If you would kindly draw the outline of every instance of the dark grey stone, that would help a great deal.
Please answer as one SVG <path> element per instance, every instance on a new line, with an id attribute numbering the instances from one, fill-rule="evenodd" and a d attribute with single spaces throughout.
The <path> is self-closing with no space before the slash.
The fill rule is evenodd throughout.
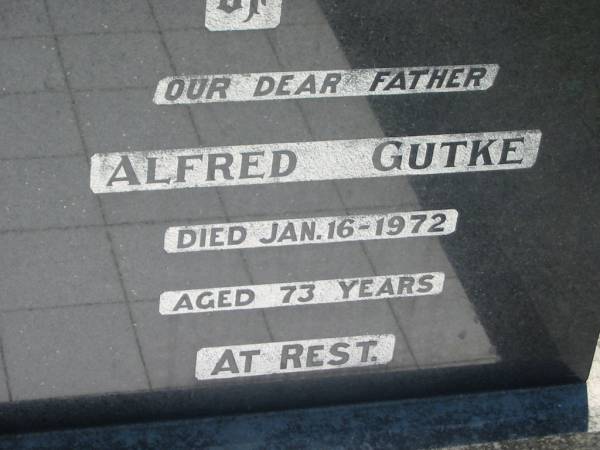
<path id="1" fill-rule="evenodd" d="M 587 432 L 587 409 L 584 385 L 565 386 L 446 397 L 431 399 L 373 403 L 369 404 L 245 415 L 96 428 L 89 428 L 59 432 L 6 436 L 0 439 L 0 447 L 10 449 L 18 447 L 37 448 L 86 448 L 107 447 L 119 449 L 132 449 L 142 447 L 167 447 L 177 449 L 197 448 L 296 449 L 328 448 L 341 449 L 464 449 L 517 450 L 552 449 L 575 449 L 592 450 L 597 448 L 600 441 L 598 430 Z"/>
<path id="2" fill-rule="evenodd" d="M 49 22 L 43 2 L 4 2 L 0 10 L 0 297 L 2 332 L 0 352 L 0 431 L 10 431 L 332 405 L 344 403 L 582 382 L 588 375 L 598 336 L 598 140 L 598 7 L 594 1 L 461 1 L 448 4 L 435 1 L 285 0 L 281 25 L 273 30 L 211 32 L 204 27 L 204 1 L 120 1 L 48 0 Z M 461 133 L 539 128 L 543 135 L 537 163 L 529 170 L 344 180 L 98 195 L 90 192 L 88 160 L 94 153 Z M 476 444 L 509 440 L 552 433 L 582 432 L 597 421 L 598 394 L 579 385 L 525 393 L 520 391 L 403 403 L 396 409 L 383 405 L 347 410 L 319 410 L 309 419 L 300 412 L 277 413 L 266 417 L 210 419 L 193 432 L 187 446 L 314 447 L 418 448 Z M 389 67 L 495 63 L 501 68 L 493 88 L 483 92 L 160 106 L 153 103 L 154 87 L 162 77 L 177 75 Z M 460 212 L 456 232 L 448 236 L 167 255 L 162 242 L 167 226 L 453 208 Z M 158 300 L 163 291 L 422 272 L 443 271 L 447 277 L 444 292 L 434 296 L 169 317 L 159 315 Z M 389 366 L 201 383 L 194 379 L 195 354 L 201 347 L 393 332 L 397 341 L 395 360 Z M 62 443 L 93 447 L 90 435 L 73 432 Z M 140 429 L 146 446 L 168 447 L 162 437 Z M 110 438 L 116 449 L 123 443 L 122 429 Z M 173 425 L 158 425 L 166 436 Z"/>
<path id="3" fill-rule="evenodd" d="M 284 25 L 274 30 L 270 35 L 272 45 L 282 70 L 289 71 L 318 70 L 338 70 L 348 67 L 348 62 L 341 48 L 338 40 L 328 23 L 317 23 L 319 24 Z"/>

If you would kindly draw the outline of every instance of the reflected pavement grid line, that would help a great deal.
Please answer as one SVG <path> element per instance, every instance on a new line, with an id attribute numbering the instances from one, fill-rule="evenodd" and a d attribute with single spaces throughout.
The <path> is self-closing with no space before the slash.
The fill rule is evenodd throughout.
<path id="1" fill-rule="evenodd" d="M 204 219 L 199 216 L 192 216 L 190 217 L 182 217 L 174 219 L 149 221 L 147 220 L 118 222 L 108 223 L 105 225 L 94 224 L 78 225 L 54 226 L 39 228 L 13 228 L 0 230 L 0 235 L 9 234 L 17 234 L 34 233 L 48 231 L 61 231 L 85 229 L 110 228 L 115 227 L 145 225 L 151 226 L 156 225 L 182 225 L 183 222 L 202 224 Z M 254 215 L 230 216 L 220 216 L 210 217 L 210 221 L 205 224 L 216 224 L 222 222 L 232 223 L 250 221 L 257 219 L 262 219 L 263 221 L 293 219 L 301 219 L 306 217 L 293 216 L 288 218 L 280 216 L 265 218 L 264 214 L 252 214 Z M 397 208 L 383 208 L 378 206 L 369 208 L 360 208 L 360 214 L 380 214 L 397 212 Z M 325 208 L 327 209 L 320 209 L 312 210 L 310 214 L 317 214 L 317 218 L 321 215 L 329 216 L 336 213 L 337 209 Z M 405 207 L 410 209 L 410 204 Z M 79 154 L 74 157 L 80 158 Z"/>
<path id="2" fill-rule="evenodd" d="M 124 284 L 122 272 L 115 253 L 113 241 L 109 230 L 103 205 L 101 198 L 96 197 L 103 222 L 105 226 L 105 236 L 108 241 L 113 262 L 119 278 L 119 283 L 124 296 L 129 318 L 140 359 L 143 367 L 146 384 L 151 390 L 152 387 L 150 378 L 145 360 L 141 350 L 140 342 L 129 301 L 129 296 Z M 44 6 L 53 34 L 54 42 L 57 50 L 57 54 L 64 79 L 71 102 L 72 111 L 75 118 L 75 123 L 86 159 L 88 166 L 90 156 L 88 147 L 83 134 L 81 126 L 81 121 L 78 109 L 76 106 L 74 95 L 71 90 L 70 83 L 66 70 L 58 37 L 54 34 L 55 26 L 49 11 L 48 0 L 44 0 Z"/>
<path id="3" fill-rule="evenodd" d="M 75 93 L 109 92 L 143 91 L 144 90 L 153 90 L 156 86 L 141 86 L 137 85 L 135 86 L 104 87 L 86 88 L 75 88 L 70 90 L 70 92 Z M 15 96 L 21 96 L 43 94 L 68 93 L 68 90 L 48 88 L 50 89 L 40 89 L 16 91 L 0 91 L 0 98 Z M 13 158 L 17 160 L 21 158 Z M 38 158 L 44 158 L 43 156 Z"/>
<path id="4" fill-rule="evenodd" d="M 150 10 L 151 15 L 158 28 L 158 32 L 161 44 L 167 56 L 172 72 L 177 74 L 177 69 L 173 59 L 173 57 L 164 39 L 164 34 L 159 22 L 156 17 L 154 7 L 150 0 L 146 0 Z M 187 115 L 198 141 L 198 145 L 202 146 L 202 138 L 192 114 L 191 106 L 186 106 L 185 108 Z M 215 188 L 218 199 L 228 222 L 230 221 L 230 217 L 220 191 L 219 188 Z M 245 271 L 251 283 L 254 284 L 254 279 L 242 250 L 240 254 Z M 263 319 L 267 332 L 273 342 L 274 339 L 273 334 L 268 322 L 265 312 L 261 310 L 261 315 Z"/>

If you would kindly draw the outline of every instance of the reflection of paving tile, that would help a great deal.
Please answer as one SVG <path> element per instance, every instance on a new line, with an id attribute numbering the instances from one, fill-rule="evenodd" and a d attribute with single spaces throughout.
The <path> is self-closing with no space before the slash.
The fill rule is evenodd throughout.
<path id="1" fill-rule="evenodd" d="M 3 336 L 7 366 L 14 399 L 19 400 L 94 394 L 121 391 L 133 391 L 147 388 L 144 372 L 132 330 L 126 306 L 122 304 L 111 304 L 37 311 L 25 311 L 5 314 Z"/>
<path id="2" fill-rule="evenodd" d="M 301 100 L 301 108 L 306 118 L 313 136 L 315 140 L 357 139 L 382 137 L 383 133 L 367 102 L 362 98 L 339 98 L 335 99 Z"/>
<path id="3" fill-rule="evenodd" d="M 292 102 L 268 101 L 264 102 L 257 102 L 226 104 L 193 105 L 192 112 L 204 145 L 213 146 L 281 143 L 312 140 L 311 135 L 306 127 L 301 114 Z"/>
<path id="4" fill-rule="evenodd" d="M 105 215 L 108 223 L 117 223 L 189 220 L 197 219 L 202 220 L 217 218 L 221 220 L 225 216 L 216 189 L 180 189 L 179 190 L 124 193 L 101 195 L 101 200 L 104 207 Z"/>
<path id="5" fill-rule="evenodd" d="M 166 44 L 174 60 L 175 65 L 179 74 L 216 74 L 277 71 L 279 67 L 277 61 L 264 32 L 251 31 L 247 32 L 232 32 L 228 33 L 193 30 L 182 32 L 165 32 Z"/>
<path id="6" fill-rule="evenodd" d="M 467 364 L 475 362 L 494 362 L 497 358 L 497 354 L 475 312 L 470 300 L 458 280 L 455 278 L 446 280 L 442 295 L 400 299 L 390 301 L 401 325 L 420 365 L 429 367 Z"/>
<path id="7" fill-rule="evenodd" d="M 110 231 L 116 246 L 116 250 L 128 295 L 132 299 L 157 299 L 162 292 L 167 291 L 219 286 L 241 285 L 249 283 L 239 251 L 205 252 L 173 255 L 165 252 L 163 248 L 163 239 L 167 225 L 150 226 L 146 225 L 114 226 Z"/>
<path id="8" fill-rule="evenodd" d="M 253 249 L 245 250 L 244 254 L 248 262 L 255 284 L 293 281 L 306 281 L 341 277 L 369 276 L 371 272 L 369 264 L 359 244 L 355 243 L 341 243 L 339 244 L 320 244 L 303 246 Z"/>
<path id="9" fill-rule="evenodd" d="M 66 158 L 5 161 L 0 166 L 0 204 L 2 204 L 2 213 L 0 217 L 0 229 L 44 228 L 48 227 L 103 224 L 97 202 L 88 186 L 88 166 L 83 156 Z"/>
<path id="10" fill-rule="evenodd" d="M 269 218 L 277 219 L 286 217 L 293 218 L 309 216 L 311 211 L 319 211 L 319 215 L 327 215 L 327 211 L 331 211 L 331 215 L 343 214 L 343 208 L 332 182 L 302 182 L 300 183 L 286 183 L 277 185 L 249 186 L 229 188 L 224 188 L 220 190 L 227 211 L 230 216 L 253 216 L 253 220 L 265 220 Z M 256 216 L 265 216 L 260 218 L 256 219 Z"/>
<path id="11" fill-rule="evenodd" d="M 141 346 L 153 386 L 158 388 L 196 385 L 195 372 L 196 355 L 200 348 L 268 342 L 270 338 L 261 313 L 257 311 L 238 311 L 234 312 L 201 314 L 175 317 L 160 316 L 158 309 L 158 301 L 137 303 L 132 305 Z"/>
<path id="12" fill-rule="evenodd" d="M 313 25 L 287 26 L 274 30 L 270 35 L 275 50 L 283 71 L 294 70 L 317 70 L 340 69 L 348 68 L 348 63 L 345 57 L 344 52 L 330 27 L 327 23 Z"/>
<path id="13" fill-rule="evenodd" d="M 53 38 L 28 38 L 26 39 L 19 39 L 0 41 L 0 79 L 1 92 L 6 93 L 25 91 L 60 89 L 64 88 L 64 80 Z"/>
<path id="14" fill-rule="evenodd" d="M 382 275 L 396 273 L 415 273 L 437 271 L 445 272 L 447 275 L 454 273 L 453 267 L 448 260 L 439 240 L 446 238 L 430 237 L 407 238 L 391 240 L 373 241 L 365 241 L 363 244 L 375 267 L 378 275 Z"/>
<path id="15" fill-rule="evenodd" d="M 105 301 L 122 300 L 122 293 L 105 232 L 100 229 L 73 229 L 19 233 L 7 233 L 0 236 L 0 250 L 3 256 L 0 262 L 0 304 L 3 309 L 31 308 L 61 305 L 71 305 Z"/>
<path id="16" fill-rule="evenodd" d="M 154 12 L 160 27 L 163 29 L 169 29 L 190 27 L 204 28 L 205 6 L 205 2 L 194 0 L 170 0 L 166 2 L 163 0 L 150 0 L 153 6 Z"/>
<path id="17" fill-rule="evenodd" d="M 39 35 L 51 34 L 51 30 L 46 13 L 43 0 L 4 0 L 2 4 L 0 15 L 0 37 L 9 37 Z"/>
<path id="18" fill-rule="evenodd" d="M 0 137 L 0 158 L 18 158 L 36 156 L 47 156 L 77 154 L 81 152 L 81 144 L 72 112 L 70 100 L 67 94 L 55 93 L 40 93 L 28 95 L 10 95 L 0 98 L 0 122 L 2 126 L 2 133 Z"/>
<path id="19" fill-rule="evenodd" d="M 155 30 L 156 26 L 150 12 L 147 2 L 143 0 L 112 0 L 108 2 L 93 0 L 49 0 L 48 5 L 50 14 L 57 33 L 117 32 L 126 31 L 142 31 Z"/>
<path id="20" fill-rule="evenodd" d="M 65 62 L 65 68 L 72 88 L 77 89 L 133 87 L 154 85 L 160 78 L 171 74 L 168 58 L 164 51 L 158 33 L 125 33 L 127 34 L 65 36 L 58 39 Z"/>
<path id="21" fill-rule="evenodd" d="M 183 107 L 158 107 L 152 103 L 152 93 L 148 90 L 130 90 L 121 92 L 93 92 L 76 94 L 76 99 L 82 123 L 82 128 L 86 143 L 90 152 L 138 151 L 146 150 L 196 147 L 198 143 L 189 115 Z"/>
<path id="22" fill-rule="evenodd" d="M 377 178 L 345 180 L 335 181 L 344 203 L 351 213 L 357 213 L 362 209 L 370 209 L 372 214 L 374 208 L 384 208 L 396 211 L 417 210 L 421 208 L 408 181 L 400 177 L 393 178 Z"/>
<path id="23" fill-rule="evenodd" d="M 4 370 L 0 367 L 0 402 L 8 402 L 10 398 L 8 388 L 7 382 Z"/>
<path id="24" fill-rule="evenodd" d="M 292 307 L 268 310 L 266 316 L 275 340 L 317 339 L 322 338 L 382 334 L 396 334 L 395 356 L 391 365 L 397 367 L 415 366 L 415 363 L 401 334 L 397 324 L 385 301 L 375 301 L 368 303 L 359 303 Z"/>

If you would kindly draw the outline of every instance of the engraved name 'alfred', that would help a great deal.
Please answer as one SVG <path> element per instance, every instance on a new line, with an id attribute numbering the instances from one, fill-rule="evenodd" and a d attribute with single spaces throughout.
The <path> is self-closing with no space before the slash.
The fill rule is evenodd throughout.
<path id="1" fill-rule="evenodd" d="M 227 186 L 394 176 L 523 169 L 532 167 L 536 161 L 541 138 L 540 130 L 513 131 L 332 141 L 245 146 L 96 154 L 91 159 L 90 185 L 93 192 L 102 193 Z"/>

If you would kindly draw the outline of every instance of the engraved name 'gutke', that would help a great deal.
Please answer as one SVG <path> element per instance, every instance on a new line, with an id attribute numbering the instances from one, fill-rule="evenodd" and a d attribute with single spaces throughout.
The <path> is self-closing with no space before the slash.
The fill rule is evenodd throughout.
<path id="1" fill-rule="evenodd" d="M 394 176 L 523 169 L 533 167 L 537 158 L 541 137 L 540 130 L 511 131 L 369 139 L 205 148 L 140 152 L 96 154 L 91 159 L 90 188 L 97 193 L 175 189 L 201 187 L 244 185 Z"/>

